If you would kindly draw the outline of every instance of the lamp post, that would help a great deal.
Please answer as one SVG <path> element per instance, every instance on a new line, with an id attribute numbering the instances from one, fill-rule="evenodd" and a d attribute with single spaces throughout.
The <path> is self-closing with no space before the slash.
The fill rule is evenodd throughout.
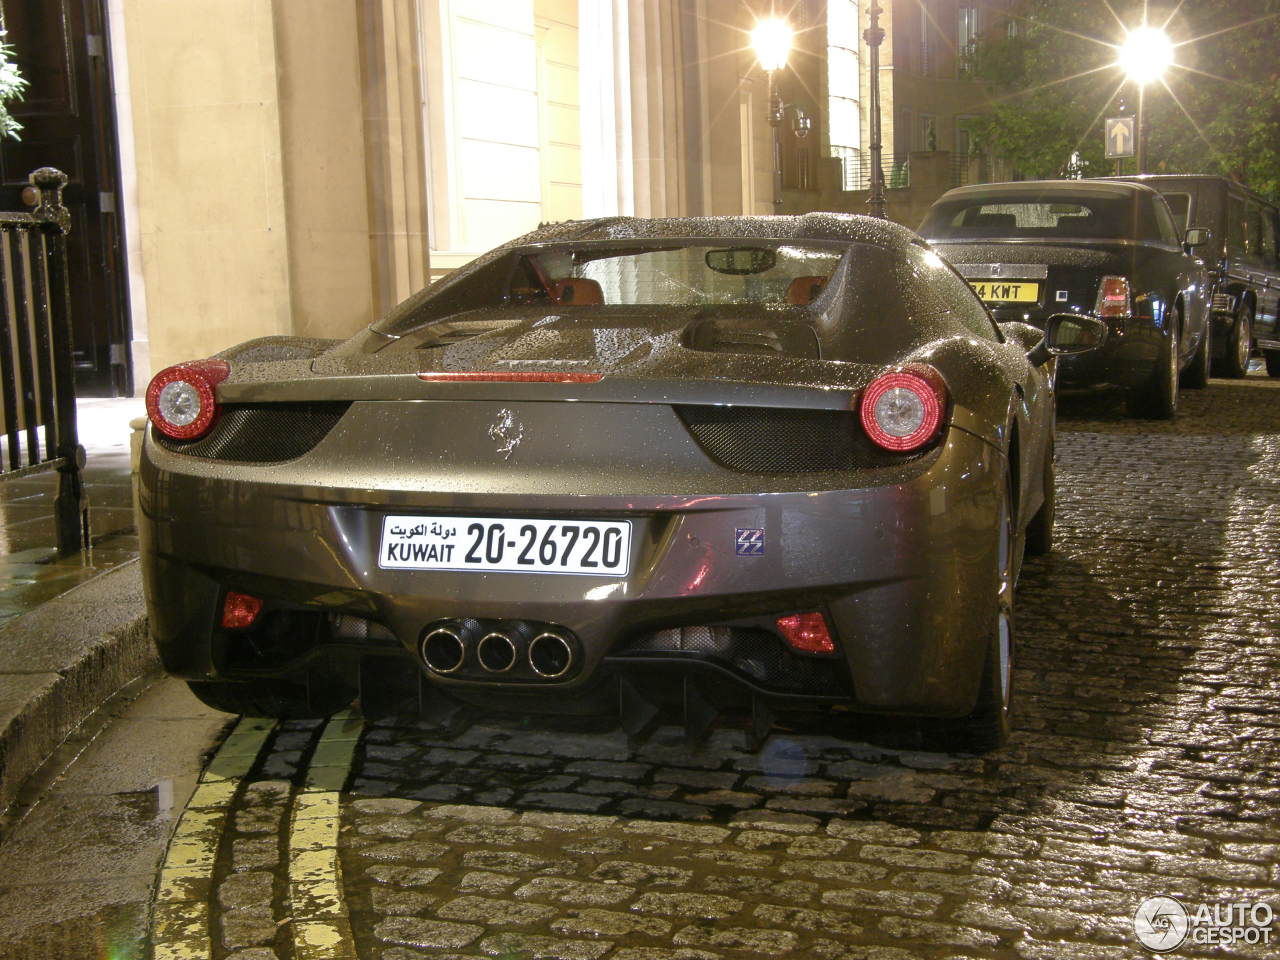
<path id="1" fill-rule="evenodd" d="M 1118 49 L 1117 63 L 1138 89 L 1138 101 L 1135 136 L 1136 141 L 1135 148 L 1138 174 L 1146 173 L 1145 88 L 1147 84 L 1160 79 L 1164 72 L 1173 61 L 1174 45 L 1164 30 L 1145 24 L 1127 32 L 1125 39 Z"/>
<path id="2" fill-rule="evenodd" d="M 882 161 L 880 90 L 879 71 L 879 48 L 885 37 L 885 31 L 879 25 L 879 17 L 883 11 L 877 1 L 873 0 L 869 12 L 869 26 L 862 36 L 870 49 L 870 137 L 871 171 L 869 195 L 867 203 L 871 216 L 887 220 L 886 201 Z"/>
<path id="3" fill-rule="evenodd" d="M 751 33 L 751 42 L 758 61 L 767 74 L 769 91 L 769 122 L 772 129 L 773 179 L 773 213 L 781 214 L 782 198 L 782 168 L 780 127 L 785 115 L 785 108 L 777 85 L 776 72 L 784 67 L 792 45 L 793 32 L 787 21 L 777 18 L 768 18 L 758 22 Z"/>

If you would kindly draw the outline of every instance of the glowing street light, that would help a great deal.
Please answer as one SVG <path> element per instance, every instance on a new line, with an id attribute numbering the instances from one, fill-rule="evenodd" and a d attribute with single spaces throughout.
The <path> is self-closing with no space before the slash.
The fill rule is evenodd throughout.
<path id="1" fill-rule="evenodd" d="M 785 67 L 792 45 L 794 33 L 787 21 L 774 17 L 759 21 L 751 32 L 751 45 L 762 68 L 771 75 L 777 70 Z"/>
<path id="2" fill-rule="evenodd" d="M 1143 25 L 1128 32 L 1119 49 L 1117 62 L 1132 81 L 1141 86 L 1160 79 L 1165 71 L 1173 62 L 1174 46 L 1169 37 L 1159 28 Z"/>
<path id="3" fill-rule="evenodd" d="M 773 214 L 781 214 L 782 198 L 782 170 L 780 128 L 785 112 L 776 81 L 775 72 L 785 67 L 791 49 L 794 33 L 788 22 L 778 18 L 768 18 L 758 22 L 751 33 L 751 43 L 760 65 L 767 72 L 769 91 L 769 120 L 773 134 Z"/>
<path id="4" fill-rule="evenodd" d="M 1124 40 L 1118 49 L 1117 64 L 1138 88 L 1138 110 L 1136 122 L 1136 157 L 1138 174 L 1145 173 L 1146 157 L 1144 119 L 1145 86 L 1161 79 L 1164 73 L 1173 62 L 1174 46 L 1168 35 L 1161 29 L 1144 24 L 1128 31 Z"/>

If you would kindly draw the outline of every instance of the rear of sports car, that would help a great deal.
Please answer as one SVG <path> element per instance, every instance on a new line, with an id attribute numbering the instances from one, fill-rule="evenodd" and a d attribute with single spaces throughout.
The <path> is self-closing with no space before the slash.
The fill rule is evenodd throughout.
<path id="1" fill-rule="evenodd" d="M 219 707 L 284 713 L 321 712 L 407 684 L 424 700 L 443 693 L 487 708 L 580 713 L 616 712 L 636 732 L 672 705 L 695 731 L 722 710 L 744 708 L 761 724 L 773 711 L 827 707 L 956 718 L 973 710 L 997 615 L 999 537 L 993 523 L 1009 493 L 1005 458 L 929 364 L 878 366 L 805 357 L 691 350 L 687 333 L 667 359 L 609 366 L 546 359 L 440 366 L 434 349 L 368 356 L 186 365 L 157 377 L 140 469 L 141 537 L 151 630 L 166 669 Z M 573 355 L 572 343 L 617 338 L 627 323 L 584 323 L 580 314 L 523 321 L 521 349 L 559 337 L 558 355 Z M 659 352 L 660 334 L 635 350 Z M 700 363 L 701 377 L 679 366 Z"/>

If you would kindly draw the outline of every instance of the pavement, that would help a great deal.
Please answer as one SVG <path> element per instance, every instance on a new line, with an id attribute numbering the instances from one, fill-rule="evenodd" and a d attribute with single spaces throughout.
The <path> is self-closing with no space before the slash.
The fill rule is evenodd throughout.
<path id="1" fill-rule="evenodd" d="M 130 422 L 144 413 L 141 399 L 84 399 L 78 402 L 78 431 L 88 457 L 84 477 L 89 515 L 90 546 L 73 555 L 57 555 L 52 507 L 58 478 L 54 472 L 0 481 L 0 813 L 11 807 L 22 785 L 69 735 L 118 689 L 155 665 L 146 636 L 137 559 L 138 545 L 133 516 L 130 471 Z"/>

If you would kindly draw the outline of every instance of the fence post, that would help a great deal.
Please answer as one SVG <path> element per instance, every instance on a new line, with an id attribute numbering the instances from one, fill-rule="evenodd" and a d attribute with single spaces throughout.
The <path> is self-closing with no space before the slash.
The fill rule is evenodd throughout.
<path id="1" fill-rule="evenodd" d="M 71 224 L 70 213 L 62 202 L 62 192 L 68 180 L 67 175 L 54 167 L 41 167 L 28 176 L 38 195 L 38 201 L 31 215 L 42 223 L 44 262 L 49 289 L 49 312 L 55 400 L 55 451 L 60 460 L 58 489 L 54 504 L 58 551 L 66 554 L 88 546 L 88 528 L 81 473 L 85 460 L 85 452 L 78 440 L 73 358 L 73 338 L 68 281 L 66 239 Z"/>

